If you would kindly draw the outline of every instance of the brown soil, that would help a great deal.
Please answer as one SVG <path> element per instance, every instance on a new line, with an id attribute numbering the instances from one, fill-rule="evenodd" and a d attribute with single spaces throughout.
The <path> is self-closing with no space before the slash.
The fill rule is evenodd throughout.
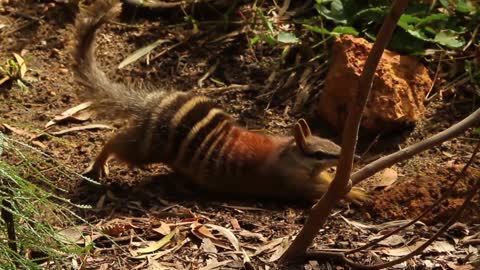
<path id="1" fill-rule="evenodd" d="M 99 60 L 110 77 L 127 82 L 140 80 L 153 83 L 161 88 L 199 91 L 216 99 L 243 124 L 252 129 L 261 129 L 278 134 L 287 134 L 295 118 L 287 112 L 292 103 L 273 104 L 266 110 L 267 102 L 257 100 L 258 91 L 268 78 L 271 67 L 281 51 L 272 49 L 266 45 L 251 49 L 242 34 L 218 43 L 204 43 L 229 32 L 220 27 L 216 32 L 204 33 L 156 58 L 156 54 L 169 45 L 161 46 L 154 51 L 149 64 L 143 59 L 121 70 L 115 69 L 116 65 L 135 50 L 160 38 L 181 37 L 186 29 L 164 26 L 179 24 L 183 18 L 182 12 L 159 14 L 148 18 L 137 16 L 129 27 L 110 23 L 99 36 Z M 83 216 L 94 223 L 101 220 L 111 220 L 119 217 L 160 219 L 170 222 L 177 222 L 195 216 L 214 224 L 228 227 L 234 217 L 243 228 L 260 233 L 270 240 L 297 233 L 306 219 L 305 211 L 311 205 L 303 203 L 260 201 L 242 198 L 231 199 L 199 194 L 186 194 L 171 190 L 166 183 L 175 184 L 179 178 L 163 166 L 155 166 L 146 170 L 130 169 L 114 162 L 110 167 L 111 174 L 104 182 L 115 183 L 106 194 L 105 189 L 85 191 L 79 178 L 67 177 L 54 170 L 46 170 L 46 174 L 60 187 L 70 190 L 75 201 L 101 205 L 101 209 L 82 212 Z M 75 94 L 79 87 L 74 83 L 69 65 L 68 49 L 74 12 L 71 8 L 61 5 L 48 8 L 46 4 L 31 1 L 27 4 L 18 3 L 10 4 L 0 16 L 0 23 L 10 26 L 0 32 L 0 63 L 23 51 L 29 70 L 27 74 L 28 89 L 21 89 L 14 82 L 0 85 L 0 122 L 37 134 L 44 130 L 45 124 L 56 115 L 80 103 Z M 396 219 L 412 217 L 437 199 L 454 177 L 449 164 L 465 164 L 473 150 L 472 132 L 398 165 L 399 176 L 398 184 L 385 191 L 372 191 L 373 207 L 364 208 L 356 206 L 347 209 L 346 204 L 339 206 L 343 216 L 365 223 Z M 456 123 L 471 112 L 473 102 L 459 94 L 447 100 L 438 100 L 428 105 L 426 118 L 418 123 L 415 129 L 393 134 L 382 134 L 367 156 L 382 155 L 426 138 Z M 86 130 L 55 136 L 44 136 L 37 140 L 44 146 L 42 150 L 53 157 L 52 163 L 59 163 L 78 172 L 84 170 L 112 132 L 101 130 Z M 316 240 L 314 247 L 345 248 L 367 240 L 362 233 L 343 222 L 341 218 L 334 216 Z M 428 215 L 426 220 L 431 224 L 445 221 L 462 201 L 462 196 L 471 182 L 480 177 L 478 160 L 472 166 L 469 178 L 459 186 L 437 212 Z M 219 64 L 213 76 L 227 84 L 251 85 L 250 91 L 229 90 L 224 92 L 198 90 L 197 82 L 218 59 Z M 169 254 L 163 261 L 186 267 L 197 258 L 198 246 L 186 245 L 175 254 Z M 475 204 L 470 206 L 462 221 L 471 224 L 480 224 L 478 195 Z M 45 132 L 49 132 L 92 123 L 107 123 L 101 119 L 93 119 L 85 123 L 71 122 L 55 125 Z M 91 270 L 105 261 L 116 266 L 115 251 L 97 254 L 98 261 L 91 264 Z M 266 255 L 253 258 L 255 264 L 272 266 Z M 28 138 L 3 128 L 3 132 L 19 140 L 28 142 Z M 139 261 L 123 259 L 123 265 L 136 266 Z M 212 80 L 205 80 L 205 87 L 218 87 Z M 363 138 L 362 145 L 368 145 L 373 138 Z M 252 210 L 247 207 L 256 207 L 262 210 Z M 114 125 L 118 127 L 123 124 L 119 122 Z"/>
<path id="2" fill-rule="evenodd" d="M 370 212 L 373 216 L 377 216 L 387 220 L 404 219 L 413 219 L 424 211 L 423 210 L 435 204 L 439 197 L 448 192 L 451 192 L 445 201 L 439 204 L 437 208 L 427 214 L 421 221 L 431 224 L 446 222 L 463 203 L 466 195 L 474 183 L 480 179 L 480 171 L 474 168 L 470 168 L 454 187 L 450 188 L 460 173 L 461 169 L 457 167 L 448 168 L 436 167 L 410 178 L 403 179 L 399 184 L 390 186 L 390 188 L 379 194 L 373 199 Z M 478 223 L 480 219 L 480 197 L 476 196 L 473 200 L 472 204 L 462 215 L 461 220 L 470 223 Z"/>

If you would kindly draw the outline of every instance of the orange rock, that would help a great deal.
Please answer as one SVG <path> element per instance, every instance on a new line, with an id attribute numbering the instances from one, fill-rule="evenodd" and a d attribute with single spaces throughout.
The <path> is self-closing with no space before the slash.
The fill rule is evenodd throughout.
<path id="1" fill-rule="evenodd" d="M 409 56 L 402 56 L 390 51 L 385 50 L 376 72 L 372 89 L 369 100 L 365 109 L 361 125 L 369 131 L 385 131 L 399 128 L 413 123 L 423 116 L 425 109 L 423 102 L 426 95 L 432 84 L 428 71 L 423 65 L 414 58 Z M 325 86 L 315 111 L 319 115 L 338 130 L 342 129 L 346 118 L 348 105 L 355 97 L 358 90 L 358 81 L 364 64 L 371 49 L 372 44 L 362 38 L 345 35 L 336 39 L 333 49 L 333 60 L 325 82 Z"/>

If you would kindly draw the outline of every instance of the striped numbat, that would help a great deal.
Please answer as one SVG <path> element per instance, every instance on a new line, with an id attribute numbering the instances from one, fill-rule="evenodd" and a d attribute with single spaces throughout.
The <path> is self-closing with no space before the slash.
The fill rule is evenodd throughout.
<path id="1" fill-rule="evenodd" d="M 92 6 L 82 9 L 77 16 L 75 27 L 75 40 L 72 52 L 74 61 L 73 66 L 76 80 L 87 90 L 79 92 L 80 97 L 93 101 L 93 107 L 98 115 L 111 119 L 115 118 L 128 119 L 130 124 L 116 133 L 105 145 L 91 166 L 85 172 L 87 176 L 97 179 L 107 173 L 106 164 L 110 157 L 114 157 L 132 166 L 140 166 L 155 163 L 164 163 L 189 177 L 202 189 L 225 194 L 237 194 L 255 197 L 267 197 L 287 199 L 315 199 L 320 197 L 328 188 L 332 178 L 321 173 L 327 168 L 336 165 L 341 148 L 333 142 L 313 135 L 304 120 L 299 120 L 293 127 L 294 136 L 272 136 L 250 131 L 237 125 L 231 117 L 207 98 L 189 93 L 137 87 L 111 82 L 96 64 L 94 47 L 96 32 L 104 23 L 117 15 L 121 7 L 117 1 L 107 0 L 97 0 Z M 362 190 L 354 188 L 345 196 L 352 201 L 360 201 L 366 197 Z"/>

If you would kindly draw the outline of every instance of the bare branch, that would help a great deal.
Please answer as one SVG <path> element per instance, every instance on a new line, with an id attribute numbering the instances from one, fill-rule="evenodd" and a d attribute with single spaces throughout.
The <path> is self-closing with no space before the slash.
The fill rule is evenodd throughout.
<path id="1" fill-rule="evenodd" d="M 362 113 L 367 102 L 372 85 L 374 74 L 386 46 L 391 37 L 397 23 L 401 15 L 407 7 L 408 0 L 396 0 L 393 5 L 382 26 L 377 36 L 376 40 L 364 66 L 363 71 L 359 80 L 359 89 L 355 101 L 350 104 L 349 111 L 345 124 L 342 141 L 342 151 L 336 175 L 328 190 L 316 205 L 312 209 L 310 214 L 303 228 L 292 244 L 281 257 L 281 262 L 290 262 L 304 256 L 309 245 L 310 245 L 318 231 L 325 223 L 333 207 L 338 201 L 348 188 L 354 155 Z"/>
<path id="2" fill-rule="evenodd" d="M 425 140 L 405 148 L 392 154 L 381 158 L 367 165 L 352 175 L 351 179 L 354 185 L 371 176 L 383 169 L 391 166 L 396 163 L 407 159 L 421 152 L 431 148 L 455 137 L 465 132 L 467 129 L 480 122 L 480 109 L 477 110 L 461 121 L 447 129 Z"/>

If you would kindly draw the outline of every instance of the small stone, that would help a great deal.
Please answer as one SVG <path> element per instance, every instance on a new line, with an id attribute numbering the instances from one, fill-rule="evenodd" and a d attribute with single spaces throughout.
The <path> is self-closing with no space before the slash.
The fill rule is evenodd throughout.
<path id="1" fill-rule="evenodd" d="M 70 71 L 66 68 L 59 68 L 59 72 L 62 74 L 66 74 Z"/>

